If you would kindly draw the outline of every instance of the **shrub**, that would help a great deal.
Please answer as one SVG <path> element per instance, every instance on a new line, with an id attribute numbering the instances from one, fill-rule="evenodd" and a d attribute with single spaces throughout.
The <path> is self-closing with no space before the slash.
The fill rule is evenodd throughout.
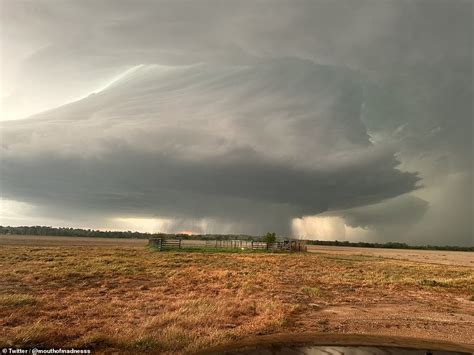
<path id="1" fill-rule="evenodd" d="M 276 242 L 276 233 L 272 232 L 269 232 L 263 237 L 263 241 L 268 243 L 272 243 Z"/>

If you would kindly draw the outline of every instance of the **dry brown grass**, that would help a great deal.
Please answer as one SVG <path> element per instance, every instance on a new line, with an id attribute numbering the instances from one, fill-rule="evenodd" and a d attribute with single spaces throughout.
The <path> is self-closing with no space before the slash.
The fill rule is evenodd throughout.
<path id="1" fill-rule="evenodd" d="M 389 302 L 402 305 L 413 300 L 413 293 L 423 295 L 418 300 L 421 308 L 435 305 L 439 310 L 469 313 L 462 302 L 454 306 L 451 300 L 458 298 L 472 304 L 469 300 L 473 292 L 473 268 L 424 264 L 359 256 L 340 256 L 317 254 L 253 254 L 152 252 L 146 249 L 90 247 L 42 247 L 0 247 L 0 345 L 18 346 L 71 347 L 176 353 L 191 352 L 251 335 L 308 330 L 308 328 L 325 331 L 329 327 L 319 312 L 323 307 L 348 304 L 366 306 L 384 297 L 389 297 Z M 308 317 L 319 317 L 318 322 L 310 326 L 302 320 Z"/>

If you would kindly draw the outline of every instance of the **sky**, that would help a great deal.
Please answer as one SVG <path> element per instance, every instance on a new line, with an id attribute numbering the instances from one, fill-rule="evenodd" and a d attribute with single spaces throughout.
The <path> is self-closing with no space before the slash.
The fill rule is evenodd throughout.
<path id="1" fill-rule="evenodd" d="M 0 128 L 0 225 L 42 225 L 159 232 L 228 233 L 257 235 L 273 230 L 280 235 L 315 239 L 381 242 L 396 241 L 412 244 L 473 245 L 473 2 L 468 0 L 368 0 L 262 1 L 34 0 L 0 0 Z"/>

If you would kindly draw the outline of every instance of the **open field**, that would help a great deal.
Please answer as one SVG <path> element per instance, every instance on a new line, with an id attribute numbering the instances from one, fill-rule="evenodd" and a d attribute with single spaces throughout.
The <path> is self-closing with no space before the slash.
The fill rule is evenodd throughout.
<path id="1" fill-rule="evenodd" d="M 423 250 L 395 249 L 377 248 L 368 248 L 333 246 L 308 245 L 308 251 L 315 252 L 321 252 L 327 254 L 356 255 L 372 256 L 427 263 L 452 265 L 467 266 L 474 267 L 474 252 L 445 251 Z M 142 247 L 147 245 L 148 239 L 103 238 L 89 237 L 38 236 L 34 235 L 0 235 L 0 245 L 35 246 L 107 246 Z M 205 245 L 205 241 L 197 240 L 190 240 L 186 243 L 193 243 Z"/>
<path id="2" fill-rule="evenodd" d="M 143 240 L 119 241 L 126 244 L 102 244 L 98 240 L 83 246 L 76 238 L 63 238 L 62 246 L 55 237 L 46 237 L 52 245 L 35 246 L 27 243 L 16 245 L 2 237 L 0 241 L 0 345 L 59 347 L 71 346 L 95 349 L 100 352 L 192 352 L 257 335 L 311 332 L 327 334 L 360 334 L 405 336 L 474 345 L 474 268 L 465 266 L 433 264 L 368 256 L 327 253 L 285 254 L 152 252 L 145 248 Z"/>
<path id="3" fill-rule="evenodd" d="M 400 249 L 378 248 L 366 248 L 352 247 L 332 246 L 308 245 L 308 251 L 317 252 L 321 252 L 329 254 L 348 255 L 360 255 L 380 257 L 397 259 L 418 262 L 439 264 L 452 265 L 460 265 L 474 267 L 474 252 L 434 250 L 420 250 Z"/>
<path id="4" fill-rule="evenodd" d="M 79 237 L 49 236 L 23 235 L 0 235 L 0 246 L 14 245 L 17 246 L 59 246 L 63 247 L 76 246 L 90 246 L 131 247 L 145 247 L 148 243 L 148 239 L 136 239 L 114 238 Z"/>

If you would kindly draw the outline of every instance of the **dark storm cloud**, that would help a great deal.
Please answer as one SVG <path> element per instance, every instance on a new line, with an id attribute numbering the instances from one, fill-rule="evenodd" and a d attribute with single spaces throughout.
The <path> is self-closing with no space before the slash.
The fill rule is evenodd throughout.
<path id="1" fill-rule="evenodd" d="M 472 1 L 258 1 L 238 2 L 204 1 L 18 1 L 2 2 L 2 82 L 8 91 L 3 105 L 7 113 L 16 117 L 59 105 L 95 91 L 114 76 L 136 65 L 145 65 L 127 79 L 87 99 L 32 118 L 3 126 L 2 155 L 2 195 L 40 204 L 46 209 L 62 204 L 83 212 L 90 209 L 103 216 L 124 212 L 147 216 L 163 214 L 188 218 L 213 216 L 226 222 L 247 221 L 248 230 L 278 222 L 280 230 L 285 230 L 288 218 L 330 210 L 341 215 L 350 226 L 370 226 L 384 235 L 391 215 L 400 216 L 400 225 L 416 226 L 420 240 L 440 242 L 447 239 L 430 227 L 438 218 L 459 244 L 472 244 L 472 184 L 457 181 L 472 181 Z M 193 66 L 163 74 L 151 64 Z M 464 202 L 455 217 L 442 207 L 453 201 Z M 376 203 L 380 212 L 348 208 Z M 410 197 L 384 202 L 388 198 L 411 192 Z M 423 189 L 415 190 L 418 178 Z"/>
<path id="2" fill-rule="evenodd" d="M 372 146 L 360 118 L 360 110 L 364 97 L 359 76 L 350 71 L 287 58 L 262 62 L 254 66 L 232 67 L 200 65 L 178 69 L 168 69 L 156 66 L 138 68 L 120 81 L 98 94 L 26 120 L 8 122 L 4 124 L 2 188 L 5 196 L 52 208 L 56 205 L 77 210 L 114 215 L 154 215 L 179 218 L 207 218 L 244 221 L 260 231 L 273 227 L 287 233 L 291 217 L 362 205 L 393 197 L 413 190 L 418 180 L 415 174 L 396 170 L 398 163 L 390 148 Z"/>
<path id="3" fill-rule="evenodd" d="M 470 45 L 472 34 L 470 1 L 328 1 L 250 1 L 237 3 L 216 1 L 63 1 L 20 1 L 3 2 L 3 34 L 17 41 L 27 41 L 38 47 L 38 52 L 25 64 L 34 70 L 36 66 L 46 69 L 54 61 L 62 67 L 67 63 L 79 64 L 85 58 L 85 66 L 91 63 L 108 67 L 120 64 L 166 63 L 169 59 L 171 64 L 204 62 L 245 62 L 256 58 L 289 56 L 304 57 L 320 62 L 353 66 L 375 72 L 382 70 L 390 73 L 399 69 L 434 63 L 445 57 L 458 62 L 471 58 Z"/>
<path id="4" fill-rule="evenodd" d="M 403 227 L 409 226 L 419 221 L 420 219 L 428 209 L 428 203 L 420 198 L 413 197 L 408 195 L 405 195 L 398 198 L 392 199 L 387 203 L 379 205 L 371 205 L 357 208 L 341 213 L 345 218 L 347 224 L 353 227 L 374 227 L 373 223 L 379 224 L 390 225 L 398 227 L 402 226 Z"/>
<path id="5" fill-rule="evenodd" d="M 3 187 L 5 195 L 48 208 L 52 204 L 74 211 L 83 209 L 100 215 L 105 211 L 111 215 L 138 215 L 182 218 L 186 217 L 252 221 L 259 232 L 277 225 L 269 225 L 266 216 L 273 206 L 285 218 L 278 225 L 281 232 L 287 232 L 289 218 L 294 215 L 322 213 L 329 208 L 340 208 L 356 206 L 395 196 L 413 189 L 417 179 L 412 175 L 391 170 L 395 160 L 374 161 L 368 166 L 355 167 L 341 171 L 322 172 L 293 169 L 260 159 L 254 159 L 248 152 L 236 161 L 234 157 L 223 156 L 216 160 L 195 163 L 140 153 L 118 150 L 111 156 L 81 161 L 40 156 L 31 161 L 4 162 Z M 377 180 L 376 184 L 367 179 L 367 171 Z"/>

